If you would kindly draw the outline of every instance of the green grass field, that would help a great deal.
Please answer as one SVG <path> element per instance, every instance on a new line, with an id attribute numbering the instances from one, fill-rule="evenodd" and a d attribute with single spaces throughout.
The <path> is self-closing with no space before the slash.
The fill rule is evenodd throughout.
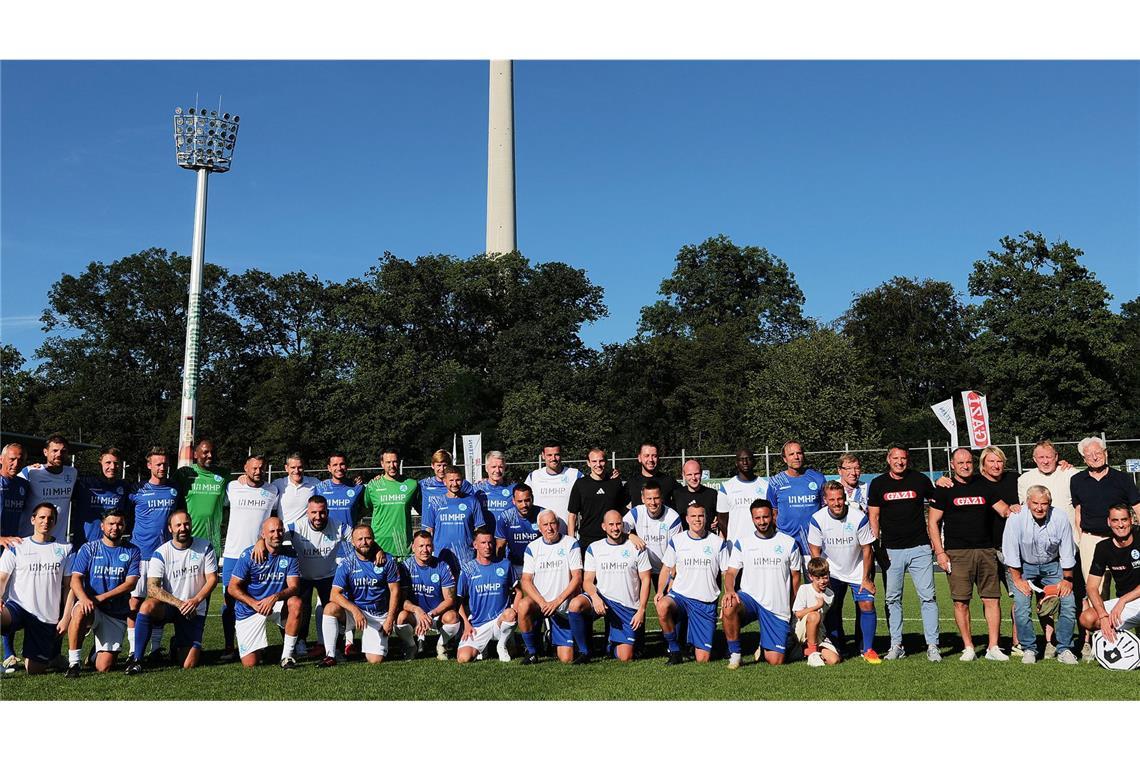
<path id="1" fill-rule="evenodd" d="M 66 679 L 58 672 L 32 678 L 21 672 L 0 680 L 0 697 L 4 700 L 435 700 L 796 700 L 814 698 L 849 700 L 1069 700 L 1140 699 L 1140 672 L 1110 672 L 1092 663 L 1066 667 L 1048 659 L 1026 667 L 1016 658 L 1006 663 L 983 661 L 959 663 L 960 640 L 954 625 L 945 577 L 937 574 L 944 662 L 927 663 L 918 616 L 918 604 L 908 580 L 904 602 L 906 659 L 871 667 L 857 658 L 834 667 L 810 669 L 803 660 L 779 668 L 753 664 L 748 654 L 740 671 L 727 671 L 723 657 L 703 666 L 692 662 L 669 668 L 664 663 L 664 648 L 655 618 L 648 625 L 647 659 L 625 664 L 601 659 L 577 668 L 550 660 L 531 667 L 491 660 L 462 666 L 425 659 L 412 662 L 392 661 L 375 666 L 354 662 L 320 670 L 311 660 L 292 672 L 276 666 L 274 646 L 268 652 L 273 663 L 248 672 L 238 664 L 216 665 L 222 644 L 219 598 L 213 601 L 206 633 L 205 665 L 190 672 L 171 667 L 150 667 L 140 676 L 86 672 L 80 679 Z M 985 641 L 980 605 L 975 601 L 973 632 L 980 653 Z M 877 651 L 886 650 L 887 632 L 880 605 Z M 744 652 L 751 652 L 758 638 L 754 623 L 743 635 Z M 1009 619 L 1002 626 L 1002 647 L 1009 648 Z M 852 603 L 848 600 L 846 630 L 850 636 Z M 1003 611 L 1007 616 L 1009 599 L 1003 599 Z"/>

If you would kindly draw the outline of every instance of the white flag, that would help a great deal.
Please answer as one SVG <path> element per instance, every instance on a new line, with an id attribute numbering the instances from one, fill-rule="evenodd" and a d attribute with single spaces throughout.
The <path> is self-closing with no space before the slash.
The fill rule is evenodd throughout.
<path id="1" fill-rule="evenodd" d="M 464 462 L 467 480 L 474 482 L 483 478 L 483 459 L 481 434 L 468 435 L 466 434 L 462 436 Z"/>
<path id="2" fill-rule="evenodd" d="M 969 433 L 970 445 L 972 449 L 981 449 L 990 445 L 990 430 L 986 397 L 972 390 L 962 392 L 964 410 Z"/>
<path id="3" fill-rule="evenodd" d="M 930 407 L 949 434 L 951 439 L 951 448 L 955 450 L 958 446 L 958 433 L 955 413 L 952 398 L 949 398 Z"/>

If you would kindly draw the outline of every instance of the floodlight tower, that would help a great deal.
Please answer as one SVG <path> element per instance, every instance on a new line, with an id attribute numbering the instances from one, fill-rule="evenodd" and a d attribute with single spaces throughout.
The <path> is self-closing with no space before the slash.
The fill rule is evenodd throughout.
<path id="1" fill-rule="evenodd" d="M 197 180 L 183 375 L 179 439 L 179 467 L 191 464 L 195 428 L 196 398 L 199 364 L 199 334 L 200 302 L 203 273 L 208 178 L 210 173 L 224 173 L 230 169 L 240 117 L 196 106 L 186 109 L 176 108 L 174 114 L 174 133 L 178 166 L 197 172 Z"/>
<path id="2" fill-rule="evenodd" d="M 486 244 L 485 252 L 489 258 L 516 250 L 515 190 L 513 118 L 513 63 L 509 60 L 490 61 L 487 202 Z"/>

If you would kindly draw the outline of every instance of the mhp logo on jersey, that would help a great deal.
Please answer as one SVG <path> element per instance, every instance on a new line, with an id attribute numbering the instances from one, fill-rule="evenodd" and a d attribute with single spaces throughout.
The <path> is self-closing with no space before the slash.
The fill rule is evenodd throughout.
<path id="1" fill-rule="evenodd" d="M 125 552 L 120 553 L 118 557 L 119 561 L 125 562 L 129 561 L 130 555 Z"/>
<path id="2" fill-rule="evenodd" d="M 504 568 L 498 567 L 500 568 L 496 568 L 495 572 L 498 577 L 503 577 L 505 576 L 505 572 Z"/>
<path id="3" fill-rule="evenodd" d="M 440 576 L 438 573 L 435 573 L 431 574 L 430 579 L 433 583 L 437 583 L 440 582 Z"/>

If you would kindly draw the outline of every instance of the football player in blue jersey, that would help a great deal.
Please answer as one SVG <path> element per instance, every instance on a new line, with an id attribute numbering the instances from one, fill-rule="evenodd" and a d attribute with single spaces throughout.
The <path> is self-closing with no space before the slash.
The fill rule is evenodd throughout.
<path id="1" fill-rule="evenodd" d="M 65 676 L 73 678 L 81 674 L 81 643 L 89 628 L 94 630 L 95 669 L 99 672 L 110 672 L 127 629 L 128 600 L 140 577 L 140 552 L 134 545 L 122 540 L 126 528 L 125 512 L 118 508 L 110 508 L 101 517 L 101 539 L 84 544 L 79 550 L 71 568 L 70 586 L 76 600 L 68 630 L 69 648 L 69 666 Z"/>
<path id="2" fill-rule="evenodd" d="M 279 613 L 284 623 L 284 639 L 280 664 L 283 669 L 296 668 L 294 652 L 298 636 L 303 605 L 300 596 L 300 570 L 295 556 L 282 550 L 285 532 L 284 525 L 279 517 L 270 517 L 262 523 L 261 536 L 267 550 L 265 558 L 259 563 L 252 559 L 253 546 L 244 550 L 234 566 L 227 591 L 235 601 L 236 632 L 242 665 L 250 669 L 261 661 L 261 651 L 267 647 L 266 623 L 274 613 Z"/>
<path id="3" fill-rule="evenodd" d="M 456 608 L 456 583 L 447 564 L 434 555 L 434 548 L 431 533 L 421 530 L 414 534 L 412 545 L 412 556 L 403 562 L 402 581 L 405 587 L 402 596 L 402 607 L 397 619 L 396 631 L 410 654 L 406 659 L 413 659 L 422 649 L 425 635 L 433 629 L 439 633 L 436 646 L 437 659 L 447 661 L 446 644 L 459 635 L 461 625 Z"/>
<path id="4" fill-rule="evenodd" d="M 491 529 L 479 526 L 475 531 L 473 545 L 475 559 L 463 567 L 457 586 L 457 593 L 462 601 L 458 611 L 463 622 L 463 634 L 458 646 L 457 659 L 458 663 L 466 663 L 480 657 L 491 640 L 497 641 L 497 653 L 500 661 L 510 662 L 509 642 L 517 621 L 517 614 L 511 607 L 513 592 L 519 581 L 509 559 L 495 560 L 495 544 Z"/>
<path id="5" fill-rule="evenodd" d="M 79 478 L 73 498 L 76 515 L 74 519 L 77 528 L 76 533 L 82 533 L 81 543 L 100 540 L 103 535 L 101 518 L 104 512 L 114 508 L 128 508 L 126 486 L 118 476 L 122 458 L 120 450 L 112 445 L 100 449 L 99 462 L 100 474 L 92 476 L 83 476 Z"/>
<path id="6" fill-rule="evenodd" d="M 0 452 L 0 554 L 10 545 L 18 545 L 21 541 L 21 522 L 29 488 L 28 482 L 18 475 L 24 465 L 24 448 L 21 444 L 13 442 L 5 445 Z M 1 672 L 7 674 L 14 673 L 19 663 L 12 641 L 14 633 L 5 631 L 2 635 L 3 648 Z"/>
<path id="7" fill-rule="evenodd" d="M 771 503 L 776 516 L 776 529 L 794 538 L 804 564 L 811 555 L 807 537 L 808 527 L 812 516 L 823 507 L 822 488 L 826 480 L 822 474 L 806 466 L 804 449 L 800 442 L 791 439 L 782 446 L 782 457 L 788 468 L 769 478 L 766 498 Z"/>
<path id="8" fill-rule="evenodd" d="M 331 667 L 339 662 L 331 653 L 335 652 L 338 639 L 338 623 L 351 615 L 361 635 L 361 650 L 370 664 L 380 664 L 388 653 L 388 639 L 393 631 L 397 618 L 400 599 L 400 577 L 397 560 L 385 554 L 376 543 L 371 526 L 363 522 L 354 528 L 351 536 L 354 552 L 339 565 L 334 578 L 330 602 L 323 609 L 322 630 L 326 655 L 317 667 Z"/>
<path id="9" fill-rule="evenodd" d="M 448 564 L 453 574 L 457 575 L 463 565 L 473 559 L 472 544 L 475 528 L 485 525 L 485 518 L 479 499 L 472 493 L 464 494 L 463 488 L 465 483 L 458 468 L 447 466 L 443 476 L 447 491 L 441 502 L 430 502 L 422 516 L 422 528 L 432 533 L 434 542 L 439 548 L 439 557 Z"/>
<path id="10" fill-rule="evenodd" d="M 327 468 L 331 477 L 320 482 L 314 490 L 315 494 L 323 496 L 326 500 L 330 519 L 345 525 L 355 525 L 360 519 L 363 509 L 363 499 L 364 487 L 360 478 L 349 479 L 347 458 L 340 451 L 329 454 Z"/>
<path id="11" fill-rule="evenodd" d="M 508 510 L 512 507 L 514 483 L 507 482 L 505 474 L 505 458 L 501 451 L 492 451 L 487 454 L 484 465 L 487 473 L 487 478 L 474 484 L 475 491 L 480 495 L 485 513 L 485 518 L 488 525 L 494 525 L 499 515 Z"/>

